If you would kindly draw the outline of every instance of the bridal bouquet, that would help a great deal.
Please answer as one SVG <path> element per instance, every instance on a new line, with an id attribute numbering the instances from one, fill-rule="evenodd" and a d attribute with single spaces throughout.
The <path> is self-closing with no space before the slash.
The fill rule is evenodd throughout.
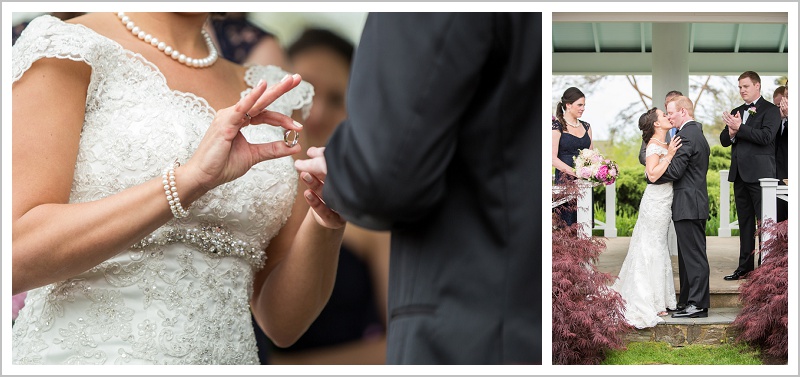
<path id="1" fill-rule="evenodd" d="M 577 157 L 574 158 L 574 166 L 576 175 L 580 178 L 608 185 L 614 183 L 618 175 L 619 170 L 615 162 L 602 156 L 596 149 L 581 149 Z"/>

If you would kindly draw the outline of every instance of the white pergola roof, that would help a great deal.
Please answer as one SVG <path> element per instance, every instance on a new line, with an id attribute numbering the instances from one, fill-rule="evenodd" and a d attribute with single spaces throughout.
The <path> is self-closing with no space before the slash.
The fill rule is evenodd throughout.
<path id="1" fill-rule="evenodd" d="M 758 13 L 671 13 L 658 12 L 640 13 L 635 12 L 625 13 L 616 12 L 598 13 L 557 13 L 553 14 L 552 32 L 553 61 L 553 74 L 559 75 L 616 74 L 650 74 L 652 70 L 653 23 L 689 24 L 688 59 L 690 74 L 737 75 L 746 70 L 752 70 L 764 75 L 786 75 L 788 71 L 788 14 L 784 12 Z"/>

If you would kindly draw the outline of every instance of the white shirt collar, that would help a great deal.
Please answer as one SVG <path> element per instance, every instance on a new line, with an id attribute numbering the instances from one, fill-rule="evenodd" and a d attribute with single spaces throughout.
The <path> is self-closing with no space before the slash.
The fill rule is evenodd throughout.
<path id="1" fill-rule="evenodd" d="M 684 122 L 683 123 L 678 129 L 679 131 L 682 130 L 683 127 L 689 122 L 693 121 L 693 119 L 690 119 Z"/>
<path id="2" fill-rule="evenodd" d="M 755 100 L 752 103 L 748 104 L 745 102 L 748 106 L 756 106 L 756 102 L 757 103 L 760 98 L 761 100 L 761 96 L 759 97 Z"/>

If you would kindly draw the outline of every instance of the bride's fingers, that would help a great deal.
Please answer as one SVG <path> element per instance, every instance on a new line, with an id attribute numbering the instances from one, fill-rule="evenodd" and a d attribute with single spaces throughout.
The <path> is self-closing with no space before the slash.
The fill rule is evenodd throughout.
<path id="1" fill-rule="evenodd" d="M 262 79 L 249 93 L 238 101 L 233 107 L 228 120 L 232 124 L 241 124 L 241 121 L 252 108 L 261 95 L 265 93 L 267 87 L 265 82 Z"/>
<path id="2" fill-rule="evenodd" d="M 252 124 L 268 124 L 299 132 L 303 130 L 303 125 L 286 115 L 272 111 L 265 111 L 253 116 L 250 122 Z"/>
<path id="3" fill-rule="evenodd" d="M 289 147 L 282 140 L 267 143 L 255 144 L 249 144 L 252 154 L 257 159 L 256 163 L 277 158 L 288 156 L 300 152 L 302 149 L 299 144 Z"/>
<path id="4" fill-rule="evenodd" d="M 300 84 L 302 80 L 300 74 L 289 75 L 287 74 L 281 81 L 267 89 L 257 100 L 252 106 L 252 112 L 249 114 L 252 116 L 261 112 L 269 105 L 282 95 Z"/>

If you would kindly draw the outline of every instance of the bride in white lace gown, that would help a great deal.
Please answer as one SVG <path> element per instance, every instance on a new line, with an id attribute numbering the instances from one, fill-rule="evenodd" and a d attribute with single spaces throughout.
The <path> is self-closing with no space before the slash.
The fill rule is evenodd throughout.
<path id="1" fill-rule="evenodd" d="M 628 251 L 618 276 L 612 288 L 620 293 L 625 302 L 625 317 L 627 322 L 637 328 L 653 327 L 664 320 L 660 317 L 666 314 L 665 310 L 676 308 L 676 298 L 671 261 L 669 254 L 668 239 L 669 224 L 672 220 L 671 215 L 673 188 L 671 182 L 663 184 L 648 184 L 641 199 L 638 216 L 631 238 Z M 646 173 L 651 181 L 656 181 L 665 171 L 680 145 L 680 139 L 676 136 L 668 145 L 663 142 L 667 131 L 672 127 L 664 113 L 654 108 L 641 116 L 639 126 L 643 133 L 643 137 L 648 144 L 646 150 Z"/>
<path id="2" fill-rule="evenodd" d="M 13 128 L 12 267 L 13 293 L 30 291 L 12 331 L 12 357 L 15 364 L 258 364 L 258 358 L 250 311 L 277 345 L 290 345 L 301 335 L 326 303 L 334 281 L 344 221 L 318 198 L 325 177 L 312 177 L 303 198 L 295 200 L 299 185 L 291 156 L 302 149 L 284 141 L 283 129 L 298 131 L 303 127 L 289 116 L 308 112 L 314 91 L 310 85 L 272 66 L 243 67 L 219 58 L 201 31 L 208 14 L 190 13 L 92 13 L 65 23 L 47 15 L 32 21 L 13 48 Z"/>

